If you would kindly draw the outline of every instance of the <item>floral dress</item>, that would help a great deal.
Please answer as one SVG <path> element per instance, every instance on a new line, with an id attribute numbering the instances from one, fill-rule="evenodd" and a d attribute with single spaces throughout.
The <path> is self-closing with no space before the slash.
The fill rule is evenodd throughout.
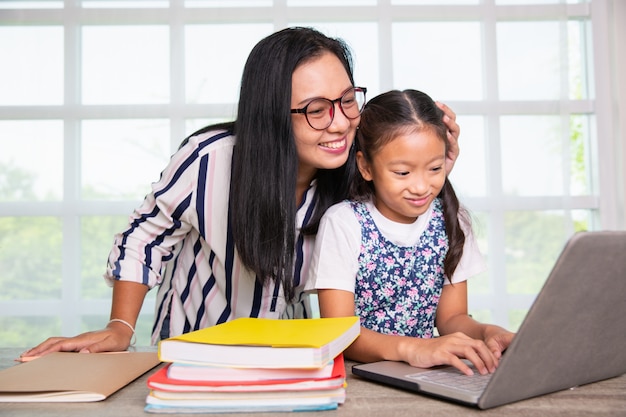
<path id="1" fill-rule="evenodd" d="M 355 301 L 356 313 L 360 318 L 362 326 L 380 333 L 402 335 L 425 338 L 433 337 L 436 312 L 444 281 L 443 263 L 448 249 L 448 244 L 441 201 L 436 198 L 433 203 L 432 218 L 415 246 L 404 247 L 394 244 L 381 234 L 365 204 L 360 202 L 352 202 L 351 206 L 361 227 L 361 245 L 359 259 L 359 268 L 355 285 Z"/>

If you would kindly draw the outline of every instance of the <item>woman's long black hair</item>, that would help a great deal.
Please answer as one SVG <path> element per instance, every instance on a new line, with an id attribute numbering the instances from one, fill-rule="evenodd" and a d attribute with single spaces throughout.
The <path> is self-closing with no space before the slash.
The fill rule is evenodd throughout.
<path id="1" fill-rule="evenodd" d="M 370 100 L 366 105 L 361 116 L 361 120 L 356 139 L 357 151 L 361 151 L 367 161 L 371 163 L 373 155 L 399 135 L 431 128 L 445 144 L 448 150 L 447 128 L 443 121 L 443 112 L 428 95 L 420 91 L 408 89 L 403 91 L 395 90 L 384 93 Z M 459 215 L 469 224 L 470 218 L 461 206 L 452 186 L 447 177 L 438 197 L 442 199 L 445 225 L 449 243 L 449 249 L 444 262 L 444 272 L 450 280 L 462 256 L 465 239 L 465 234 L 460 226 Z M 374 192 L 373 184 L 357 173 L 350 190 L 350 198 L 364 200 L 371 198 Z"/>
<path id="2" fill-rule="evenodd" d="M 251 51 L 243 71 L 237 117 L 233 125 L 220 125 L 232 129 L 237 138 L 234 150 L 230 194 L 229 220 L 232 230 L 232 237 L 242 262 L 255 273 L 259 281 L 275 280 L 282 285 L 285 296 L 289 299 L 293 297 L 293 275 L 296 233 L 296 179 L 298 168 L 298 159 L 290 115 L 292 84 L 292 75 L 297 67 L 328 52 L 333 53 L 343 64 L 350 80 L 354 86 L 351 52 L 342 40 L 330 38 L 311 28 L 292 27 L 277 32 L 261 40 Z M 319 171 L 317 175 L 317 197 L 313 218 L 301 231 L 306 234 L 315 234 L 321 217 L 329 206 L 346 198 L 350 180 L 356 170 L 353 151 L 346 164 L 336 169 Z"/>

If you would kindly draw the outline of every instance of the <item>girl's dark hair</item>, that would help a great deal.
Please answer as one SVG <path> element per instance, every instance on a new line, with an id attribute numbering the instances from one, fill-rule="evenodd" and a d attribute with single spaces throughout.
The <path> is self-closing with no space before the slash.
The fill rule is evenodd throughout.
<path id="1" fill-rule="evenodd" d="M 420 91 L 408 89 L 403 91 L 395 90 L 384 93 L 370 100 L 366 105 L 361 116 L 361 120 L 356 139 L 357 151 L 361 151 L 368 162 L 372 163 L 372 157 L 384 146 L 402 134 L 430 129 L 446 144 L 445 148 L 448 149 L 447 128 L 443 121 L 443 112 L 428 95 Z M 466 211 L 461 206 L 452 186 L 447 177 L 438 197 L 442 199 L 446 232 L 448 237 L 449 249 L 444 262 L 444 272 L 450 280 L 462 256 L 465 239 L 465 234 L 460 226 L 459 215 L 469 224 L 470 219 Z M 359 200 L 366 200 L 372 197 L 374 193 L 374 185 L 357 173 L 350 189 L 350 197 Z"/>
<path id="2" fill-rule="evenodd" d="M 244 68 L 241 83 L 237 119 L 231 127 L 237 138 L 232 165 L 229 219 L 236 248 L 243 263 L 256 273 L 257 279 L 264 283 L 270 279 L 278 281 L 282 285 L 285 296 L 290 300 L 293 296 L 293 275 L 296 233 L 296 175 L 298 168 L 298 157 L 292 128 L 291 113 L 292 74 L 297 67 L 328 52 L 334 54 L 343 64 L 350 80 L 354 86 L 351 51 L 342 40 L 330 38 L 311 28 L 291 27 L 274 33 L 263 39 L 252 49 Z M 313 216 L 302 232 L 315 235 L 321 217 L 329 206 L 347 197 L 347 192 L 351 177 L 355 171 L 354 150 L 347 163 L 334 170 L 319 170 L 317 177 L 317 199 Z"/>

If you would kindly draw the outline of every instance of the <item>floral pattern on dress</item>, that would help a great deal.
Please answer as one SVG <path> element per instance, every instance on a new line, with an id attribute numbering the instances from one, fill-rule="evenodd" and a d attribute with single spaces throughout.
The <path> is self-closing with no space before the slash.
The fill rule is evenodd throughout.
<path id="1" fill-rule="evenodd" d="M 433 337 L 436 312 L 444 281 L 443 263 L 448 250 L 448 244 L 442 206 L 440 199 L 434 199 L 432 216 L 417 245 L 408 247 L 398 246 L 383 236 L 376 225 L 366 205 L 361 202 L 351 202 L 351 206 L 361 227 L 361 245 L 359 259 L 359 270 L 357 274 L 355 286 L 355 300 L 356 314 L 360 317 L 361 325 L 369 329 L 380 333 L 427 338 Z"/>

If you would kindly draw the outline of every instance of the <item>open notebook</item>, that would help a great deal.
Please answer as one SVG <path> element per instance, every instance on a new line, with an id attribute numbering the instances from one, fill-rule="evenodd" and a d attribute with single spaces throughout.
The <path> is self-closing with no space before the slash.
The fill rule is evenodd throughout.
<path id="1" fill-rule="evenodd" d="M 367 379 L 485 409 L 617 376 L 626 373 L 626 235 L 624 231 L 578 232 L 567 243 L 514 339 L 502 359 L 497 370 L 486 378 L 477 374 L 469 378 L 450 366 L 428 369 L 414 368 L 403 362 L 384 361 L 353 366 L 352 372 Z M 485 386 L 477 391 L 465 385 L 473 385 L 473 380 Z M 461 386 L 453 386 L 442 379 L 461 380 Z"/>

